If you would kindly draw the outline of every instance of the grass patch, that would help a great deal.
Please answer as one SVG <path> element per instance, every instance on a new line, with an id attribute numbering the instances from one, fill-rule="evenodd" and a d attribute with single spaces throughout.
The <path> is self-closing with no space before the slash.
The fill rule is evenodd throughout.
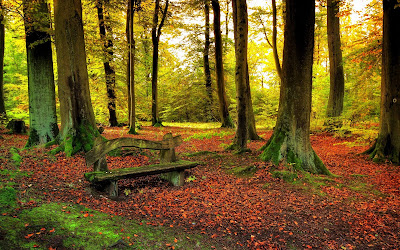
<path id="1" fill-rule="evenodd" d="M 9 151 L 11 155 L 11 158 L 13 162 L 16 166 L 20 166 L 22 161 L 22 157 L 19 154 L 19 150 L 17 148 L 13 147 L 11 147 Z"/>
<path id="2" fill-rule="evenodd" d="M 219 132 L 213 132 L 203 133 L 195 134 L 184 139 L 184 141 L 189 141 L 192 139 L 204 140 L 205 139 L 210 139 L 213 137 L 225 137 L 233 134 L 235 132 L 231 131 L 223 131 Z"/>
<path id="3" fill-rule="evenodd" d="M 200 235 L 188 234 L 175 229 L 159 226 L 150 226 L 145 223 L 139 223 L 122 217 L 109 215 L 86 208 L 80 205 L 48 203 L 28 210 L 23 210 L 17 217 L 9 216 L 1 216 L 0 219 L 0 245 L 6 249 L 14 249 L 31 248 L 36 247 L 40 249 L 58 248 L 63 249 L 100 249 L 119 248 L 150 249 L 166 249 L 171 246 L 177 249 L 210 249 L 214 247 L 219 248 L 218 245 L 211 244 L 207 238 Z"/>

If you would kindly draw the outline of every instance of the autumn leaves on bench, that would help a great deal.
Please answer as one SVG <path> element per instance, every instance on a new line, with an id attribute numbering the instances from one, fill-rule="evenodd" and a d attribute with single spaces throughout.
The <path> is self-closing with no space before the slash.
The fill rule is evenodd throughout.
<path id="1" fill-rule="evenodd" d="M 164 136 L 162 141 L 153 141 L 130 138 L 120 138 L 107 141 L 102 141 L 102 139 L 98 139 L 95 143 L 94 147 L 85 155 L 86 161 L 86 165 L 90 166 L 93 165 L 93 172 L 85 173 L 85 178 L 94 185 L 95 189 L 107 191 L 111 197 L 118 197 L 118 190 L 117 181 L 121 179 L 158 174 L 163 174 L 163 178 L 166 179 L 176 186 L 180 186 L 184 184 L 184 170 L 195 167 L 200 164 L 193 162 L 178 160 L 175 153 L 175 148 L 183 142 L 180 136 L 173 137 L 171 133 L 164 135 Z M 107 153 L 113 150 L 122 147 L 134 147 L 144 149 L 160 150 L 160 163 L 158 164 L 139 167 L 126 168 L 111 170 L 108 169 L 106 159 Z"/>

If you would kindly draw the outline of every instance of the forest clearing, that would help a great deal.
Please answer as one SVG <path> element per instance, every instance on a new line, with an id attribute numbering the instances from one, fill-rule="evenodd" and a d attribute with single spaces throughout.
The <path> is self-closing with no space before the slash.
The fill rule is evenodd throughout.
<path id="1" fill-rule="evenodd" d="M 110 200 L 105 193 L 92 193 L 83 175 L 92 170 L 85 165 L 82 153 L 68 159 L 64 153 L 49 154 L 50 149 L 40 147 L 29 150 L 22 149 L 27 139 L 27 135 L 12 135 L 2 133 L 0 157 L 1 165 L 0 173 L 2 178 L 0 198 L 1 211 L 0 222 L 0 245 L 16 248 L 65 249 L 101 249 L 112 248 L 113 244 L 140 249 L 268 249 L 272 248 L 297 249 L 311 248 L 340 249 L 395 249 L 399 247 L 400 208 L 400 174 L 396 165 L 373 163 L 366 155 L 359 155 L 369 147 L 359 134 L 342 136 L 338 133 L 315 132 L 310 136 L 313 147 L 334 176 L 328 176 L 289 172 L 283 167 L 276 167 L 259 159 L 260 149 L 265 141 L 248 142 L 252 152 L 239 154 L 224 149 L 234 137 L 234 129 L 209 129 L 169 127 L 156 128 L 146 125 L 135 138 L 159 140 L 168 132 L 182 136 L 184 143 L 177 148 L 178 158 L 202 162 L 200 166 L 186 171 L 186 181 L 182 187 L 175 187 L 155 175 L 119 181 L 120 194 L 117 200 Z M 110 169 L 151 164 L 157 161 L 157 155 L 151 151 L 126 149 L 106 157 Z M 126 136 L 126 128 L 106 128 L 102 135 L 109 139 Z M 259 134 L 266 140 L 271 136 L 272 132 L 261 128 Z"/>

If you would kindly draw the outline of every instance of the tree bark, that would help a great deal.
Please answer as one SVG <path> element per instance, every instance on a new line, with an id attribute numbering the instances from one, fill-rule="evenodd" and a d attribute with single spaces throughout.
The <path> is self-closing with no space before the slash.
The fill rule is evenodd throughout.
<path id="1" fill-rule="evenodd" d="M 4 58 L 5 38 L 5 29 L 3 21 L 4 23 L 3 5 L 2 0 L 0 0 L 0 122 L 2 119 L 6 119 L 6 113 L 4 95 L 4 77 L 3 72 L 4 62 Z"/>
<path id="2" fill-rule="evenodd" d="M 57 123 L 54 78 L 51 42 L 49 33 L 50 27 L 50 16 L 46 0 L 32 1 L 23 0 L 24 19 L 26 38 L 27 61 L 28 73 L 28 81 L 30 130 L 27 147 L 46 143 L 55 139 L 59 131 Z"/>
<path id="3" fill-rule="evenodd" d="M 55 40 L 57 51 L 58 79 L 60 104 L 61 122 L 61 137 L 63 140 L 63 144 L 67 157 L 83 150 L 88 151 L 93 147 L 94 138 L 100 134 L 96 128 L 94 113 L 91 102 L 87 69 L 82 17 L 82 8 L 80 0 L 54 0 L 55 27 Z"/>
<path id="4" fill-rule="evenodd" d="M 157 87 L 158 75 L 159 43 L 160 40 L 161 30 L 164 24 L 168 10 L 169 0 L 166 0 L 166 4 L 162 13 L 162 18 L 159 25 L 158 21 L 158 17 L 160 10 L 160 5 L 159 0 L 156 0 L 155 5 L 153 20 L 152 33 L 153 55 L 152 70 L 152 126 L 163 126 L 159 117 L 158 100 L 158 85 Z"/>
<path id="5" fill-rule="evenodd" d="M 327 22 L 328 44 L 329 51 L 330 71 L 330 91 L 327 110 L 327 117 L 336 117 L 340 116 L 343 110 L 344 90 L 344 75 L 342 57 L 340 34 L 340 21 L 337 15 L 339 11 L 339 0 L 327 0 Z"/>
<path id="6" fill-rule="evenodd" d="M 222 123 L 221 127 L 232 128 L 235 126 L 230 116 L 229 112 L 226 92 L 225 87 L 224 71 L 223 60 L 223 55 L 222 40 L 220 20 L 220 6 L 218 0 L 212 0 L 212 6 L 214 14 L 213 27 L 214 25 L 215 49 L 216 72 L 217 86 L 220 112 L 221 122 Z"/>
<path id="7" fill-rule="evenodd" d="M 135 70 L 135 52 L 136 52 L 134 36 L 134 31 L 133 27 L 134 23 L 134 14 L 135 10 L 140 4 L 140 0 L 139 2 L 134 0 L 128 0 L 127 28 L 126 32 L 127 36 L 128 46 L 128 52 L 127 75 L 128 95 L 129 121 L 129 129 L 128 134 L 137 134 L 136 129 L 136 122 L 135 85 L 135 76 L 134 78 Z"/>
<path id="8" fill-rule="evenodd" d="M 256 124 L 255 119 L 252 102 L 251 93 L 250 83 L 249 70 L 248 63 L 246 66 L 246 94 L 247 98 L 246 99 L 247 103 L 246 108 L 247 106 L 247 136 L 249 140 L 259 140 L 262 138 L 257 134 L 256 129 Z"/>
<path id="9" fill-rule="evenodd" d="M 212 83 L 210 65 L 209 57 L 210 47 L 210 17 L 209 19 L 210 13 L 210 0 L 204 0 L 204 4 L 205 24 L 205 41 L 203 53 L 204 72 L 205 78 L 205 85 L 208 98 L 207 103 L 206 111 L 207 115 L 207 121 L 211 121 L 212 119 L 212 106 L 213 102 L 212 91 Z"/>
<path id="10" fill-rule="evenodd" d="M 366 151 L 374 161 L 380 162 L 386 160 L 399 164 L 400 162 L 400 76 L 400 25 L 400 8 L 396 7 L 398 4 L 398 0 L 383 0 L 383 43 L 381 88 L 380 125 L 378 138 L 372 148 Z"/>
<path id="11" fill-rule="evenodd" d="M 113 66 L 111 65 L 113 60 L 113 51 L 112 30 L 110 26 L 107 22 L 109 22 L 109 18 L 108 13 L 104 10 L 107 6 L 110 0 L 97 0 L 97 7 L 99 23 L 100 37 L 103 43 L 103 57 L 104 55 L 103 63 L 105 72 L 105 76 L 107 93 L 108 102 L 109 118 L 109 125 L 112 127 L 118 126 L 118 123 L 116 113 L 116 106 L 115 83 L 115 71 Z"/>
<path id="12" fill-rule="evenodd" d="M 231 147 L 237 149 L 239 152 L 247 150 L 248 128 L 248 108 L 247 81 L 248 74 L 247 67 L 247 56 L 248 34 L 248 21 L 246 0 L 232 0 L 233 17 L 234 25 L 235 51 L 236 62 L 235 71 L 236 94 L 237 104 L 237 125 L 236 132 L 233 143 Z"/>
<path id="13" fill-rule="evenodd" d="M 312 173 L 325 174 L 330 174 L 326 167 L 313 150 L 309 139 L 311 105 L 313 52 L 314 40 L 315 8 L 315 0 L 306 0 L 302 1 L 294 0 L 286 0 L 286 21 L 284 34 L 284 41 L 283 64 L 282 71 L 283 75 L 280 94 L 280 101 L 277 122 L 272 136 L 264 147 L 260 158 L 265 161 L 271 161 L 277 165 L 282 161 L 289 166 L 299 170 L 304 170 Z"/>

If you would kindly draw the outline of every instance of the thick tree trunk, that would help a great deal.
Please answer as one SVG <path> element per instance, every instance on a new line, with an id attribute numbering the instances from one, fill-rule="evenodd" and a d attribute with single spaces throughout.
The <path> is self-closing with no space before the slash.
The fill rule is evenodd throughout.
<path id="1" fill-rule="evenodd" d="M 134 12 L 137 4 L 136 0 L 133 4 L 132 0 L 128 0 L 127 30 L 128 52 L 127 75 L 128 93 L 128 97 L 129 106 L 128 104 L 129 112 L 129 129 L 128 134 L 137 134 L 136 129 L 136 123 L 135 90 L 135 79 L 134 75 L 135 71 L 135 52 L 136 50 L 135 45 L 133 25 L 134 25 Z"/>
<path id="2" fill-rule="evenodd" d="M 342 57 L 340 34 L 340 25 L 339 18 L 337 15 L 339 11 L 339 0 L 327 0 L 327 22 L 328 44 L 329 51 L 330 71 L 330 91 L 327 110 L 327 117 L 336 117 L 340 116 L 343 110 L 344 90 L 344 75 Z"/>
<path id="3" fill-rule="evenodd" d="M 274 0 L 272 0 L 273 16 L 273 29 L 272 44 L 274 59 L 275 64 L 278 75 L 281 80 L 282 78 L 282 70 L 279 58 L 277 44 L 277 14 L 276 1 Z"/>
<path id="4" fill-rule="evenodd" d="M 55 38 L 57 53 L 58 76 L 61 120 L 61 136 L 67 157 L 83 150 L 87 151 L 91 149 L 94 143 L 94 139 L 99 133 L 96 127 L 89 89 L 88 73 L 87 69 L 82 17 L 82 8 L 80 0 L 54 0 L 55 27 Z"/>
<path id="5" fill-rule="evenodd" d="M 24 19 L 26 35 L 27 64 L 28 70 L 28 82 L 30 123 L 30 132 L 27 147 L 46 143 L 55 139 L 59 131 L 57 123 L 54 79 L 52 55 L 51 40 L 49 33 L 45 31 L 50 28 L 50 16 L 46 0 L 42 0 L 35 2 L 23 0 L 24 10 Z"/>
<path id="6" fill-rule="evenodd" d="M 156 0 L 155 5 L 153 20 L 152 33 L 153 55 L 152 70 L 152 126 L 163 126 L 159 117 L 158 98 L 158 73 L 159 45 L 161 30 L 164 24 L 167 15 L 169 0 L 166 0 L 166 4 L 162 13 L 162 18 L 159 25 L 158 21 L 158 17 L 160 10 L 160 5 L 159 0 Z"/>
<path id="7" fill-rule="evenodd" d="M 5 29 L 3 21 L 4 21 L 3 8 L 2 0 L 0 0 L 0 122 L 2 119 L 6 119 L 5 99 L 4 98 L 4 79 L 3 75 L 4 59 L 5 37 Z"/>
<path id="8" fill-rule="evenodd" d="M 212 107 L 213 103 L 212 90 L 212 83 L 210 65 L 209 57 L 210 47 L 210 9 L 209 4 L 210 6 L 210 0 L 204 0 L 204 4 L 205 24 L 205 41 L 203 53 L 204 72 L 205 78 L 205 85 L 208 98 L 206 110 L 207 116 L 207 121 L 211 121 L 212 119 Z"/>
<path id="9" fill-rule="evenodd" d="M 105 72 L 105 76 L 107 93 L 108 100 L 109 120 L 109 125 L 112 127 L 118 126 L 118 123 L 116 113 L 116 106 L 115 83 L 115 71 L 111 64 L 113 60 L 113 51 L 112 30 L 110 26 L 105 22 L 109 22 L 108 13 L 104 11 L 104 7 L 110 1 L 106 0 L 97 0 L 97 5 L 99 24 L 100 36 L 103 43 L 103 48 L 104 58 L 103 63 Z"/>
<path id="10" fill-rule="evenodd" d="M 219 102 L 220 114 L 222 126 L 220 127 L 233 128 L 234 124 L 230 116 L 229 112 L 227 99 L 225 87 L 224 70 L 223 61 L 223 55 L 222 40 L 220 20 L 220 6 L 218 0 L 212 0 L 212 6 L 214 14 L 213 27 L 214 25 L 215 49 L 216 71 L 217 86 Z"/>
<path id="11" fill-rule="evenodd" d="M 366 151 L 374 161 L 380 162 L 386 159 L 394 163 L 400 164 L 400 46 L 399 48 L 400 40 L 400 8 L 396 7 L 398 4 L 398 0 L 383 0 L 383 44 L 382 67 L 381 96 L 381 110 L 379 135 L 375 144 L 370 150 Z"/>
<path id="12" fill-rule="evenodd" d="M 247 72 L 247 56 L 248 34 L 248 21 L 246 0 L 232 0 L 233 14 L 234 26 L 235 48 L 236 65 L 235 70 L 235 75 L 237 107 L 237 125 L 235 137 L 231 148 L 236 148 L 239 152 L 247 150 L 248 128 L 248 103 Z"/>
<path id="13" fill-rule="evenodd" d="M 264 147 L 261 159 L 265 161 L 271 161 L 277 165 L 282 161 L 286 164 L 291 165 L 296 169 L 308 171 L 313 173 L 324 174 L 329 174 L 329 172 L 312 148 L 309 137 L 310 125 L 312 78 L 313 53 L 314 39 L 315 7 L 315 0 L 306 0 L 302 1 L 294 0 L 286 0 L 286 16 L 283 64 L 282 70 L 283 76 L 280 94 L 280 101 L 277 122 L 273 134 L 270 139 Z"/>

